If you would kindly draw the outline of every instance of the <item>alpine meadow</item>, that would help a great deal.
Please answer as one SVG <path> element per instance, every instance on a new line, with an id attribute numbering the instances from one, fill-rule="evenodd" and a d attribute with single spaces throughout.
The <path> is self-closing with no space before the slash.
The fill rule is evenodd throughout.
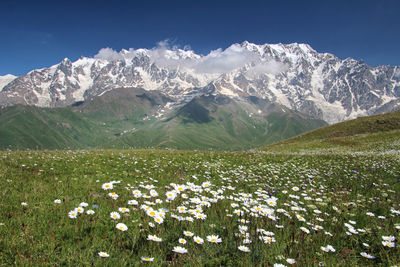
<path id="1" fill-rule="evenodd" d="M 2 0 L 0 4 L 0 140 L 0 266 L 114 266 L 263 267 L 400 266 L 400 22 L 399 18 L 400 0 L 328 1 L 308 0 L 266 1 L 206 0 L 98 1 Z"/>

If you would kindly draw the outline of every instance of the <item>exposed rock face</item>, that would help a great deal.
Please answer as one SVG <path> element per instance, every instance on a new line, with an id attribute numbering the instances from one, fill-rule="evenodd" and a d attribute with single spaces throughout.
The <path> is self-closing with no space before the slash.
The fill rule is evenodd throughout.
<path id="1" fill-rule="evenodd" d="M 246 42 L 233 45 L 225 51 L 214 51 L 207 56 L 197 55 L 192 51 L 177 50 L 164 50 L 161 54 L 153 50 L 140 49 L 132 51 L 122 50 L 115 59 L 81 58 L 75 62 L 65 59 L 60 63 L 49 68 L 31 71 L 26 75 L 10 80 L 0 92 L 0 106 L 14 105 L 18 103 L 46 107 L 56 107 L 67 106 L 79 101 L 85 101 L 115 88 L 126 87 L 139 87 L 148 90 L 159 90 L 169 97 L 178 101 L 190 101 L 194 96 L 213 93 L 226 95 L 232 98 L 242 98 L 254 96 L 285 105 L 287 107 L 333 123 L 357 117 L 400 108 L 400 67 L 386 66 L 370 67 L 366 63 L 349 58 L 342 60 L 331 54 L 317 52 L 305 44 L 273 44 L 257 45 Z M 212 62 L 219 58 L 218 65 Z M 227 67 L 220 63 L 227 62 Z M 232 60 L 231 69 L 228 65 Z M 238 54 L 240 63 L 237 63 Z"/>

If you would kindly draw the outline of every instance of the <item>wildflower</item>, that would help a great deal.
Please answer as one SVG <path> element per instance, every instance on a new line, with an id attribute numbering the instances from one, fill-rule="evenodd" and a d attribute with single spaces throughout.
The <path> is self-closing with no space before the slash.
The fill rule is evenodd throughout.
<path id="1" fill-rule="evenodd" d="M 107 195 L 109 196 L 115 200 L 116 199 L 120 196 L 114 192 L 112 192 Z"/>
<path id="2" fill-rule="evenodd" d="M 208 181 L 202 183 L 202 187 L 210 187 L 211 185 L 212 184 Z"/>
<path id="3" fill-rule="evenodd" d="M 82 202 L 78 205 L 81 207 L 87 207 L 89 204 L 85 202 Z"/>
<path id="4" fill-rule="evenodd" d="M 183 244 L 183 245 L 187 243 L 187 241 L 185 239 L 181 238 L 180 238 L 178 242 L 181 244 Z"/>
<path id="5" fill-rule="evenodd" d="M 53 203 L 57 204 L 61 204 L 62 201 L 59 199 L 57 199 L 53 201 L 55 202 Z"/>
<path id="6" fill-rule="evenodd" d="M 386 241 L 382 241 L 383 246 L 393 248 L 391 247 L 395 247 L 395 243 L 394 242 Z"/>
<path id="7" fill-rule="evenodd" d="M 128 208 L 121 207 L 120 209 L 119 207 L 119 211 L 122 213 L 126 213 L 130 211 Z"/>
<path id="8" fill-rule="evenodd" d="M 275 267 L 286 267 L 284 264 L 276 263 L 272 266 Z"/>
<path id="9" fill-rule="evenodd" d="M 296 214 L 296 216 L 299 221 L 304 221 L 302 222 L 306 221 L 305 218 L 300 215 Z"/>
<path id="10" fill-rule="evenodd" d="M 191 237 L 195 234 L 189 231 L 184 231 L 183 234 L 186 236 Z"/>
<path id="11" fill-rule="evenodd" d="M 185 248 L 178 246 L 176 246 L 172 251 L 174 252 L 183 254 L 188 252 L 189 251 Z"/>
<path id="12" fill-rule="evenodd" d="M 176 197 L 176 192 L 174 191 L 168 191 L 166 194 L 168 200 L 174 200 Z"/>
<path id="13" fill-rule="evenodd" d="M 153 228 L 156 226 L 151 222 L 149 222 L 148 225 Z"/>
<path id="14" fill-rule="evenodd" d="M 27 206 L 29 205 L 25 202 L 21 202 L 21 205 L 23 206 Z"/>
<path id="15" fill-rule="evenodd" d="M 242 246 L 244 245 L 240 246 L 237 248 L 243 252 L 250 252 L 250 249 L 246 246 Z"/>
<path id="16" fill-rule="evenodd" d="M 212 243 L 221 243 L 222 241 L 222 240 L 219 236 L 215 235 L 209 235 L 211 236 L 207 236 L 207 240 Z"/>
<path id="17" fill-rule="evenodd" d="M 164 221 L 164 219 L 160 216 L 156 216 L 154 219 L 154 221 L 158 223 L 158 224 L 162 224 Z"/>
<path id="18" fill-rule="evenodd" d="M 92 210 L 87 210 L 86 213 L 88 215 L 92 215 L 96 213 Z"/>
<path id="19" fill-rule="evenodd" d="M 138 201 L 134 200 L 129 200 L 128 203 L 128 205 L 138 205 Z"/>
<path id="20" fill-rule="evenodd" d="M 155 259 L 154 258 L 146 257 L 141 257 L 141 259 L 142 261 L 151 262 Z"/>
<path id="21" fill-rule="evenodd" d="M 202 213 L 199 213 L 195 215 L 196 220 L 197 219 L 201 219 L 203 220 L 208 216 Z"/>
<path id="22" fill-rule="evenodd" d="M 371 217 L 374 217 L 375 215 L 375 214 L 371 212 L 368 212 L 365 214 Z"/>
<path id="23" fill-rule="evenodd" d="M 85 210 L 81 207 L 79 207 L 74 210 L 79 213 L 83 213 L 84 211 Z"/>
<path id="24" fill-rule="evenodd" d="M 120 214 L 117 212 L 111 212 L 110 215 L 111 218 L 115 220 L 120 219 Z"/>
<path id="25" fill-rule="evenodd" d="M 267 236 L 268 237 L 264 237 L 262 238 L 265 244 L 270 244 L 274 242 L 276 242 L 275 238 Z"/>
<path id="26" fill-rule="evenodd" d="M 337 251 L 330 245 L 328 245 L 325 247 L 321 246 L 321 250 L 325 252 L 329 252 L 329 251 L 333 252 Z"/>
<path id="27" fill-rule="evenodd" d="M 204 242 L 204 240 L 198 236 L 194 236 L 193 239 L 195 243 L 199 244 L 203 244 Z"/>
<path id="28" fill-rule="evenodd" d="M 310 232 L 307 228 L 303 227 L 300 227 L 301 230 L 306 233 L 309 234 Z"/>
<path id="29" fill-rule="evenodd" d="M 162 238 L 160 238 L 155 235 L 148 235 L 148 236 L 147 240 L 152 241 L 158 242 L 162 242 Z"/>
<path id="30" fill-rule="evenodd" d="M 72 212 L 71 210 L 68 214 L 69 218 L 73 219 L 77 218 L 77 214 L 78 214 L 74 209 Z"/>
<path id="31" fill-rule="evenodd" d="M 113 189 L 113 184 L 111 183 L 105 183 L 102 185 L 102 189 L 104 190 L 108 190 Z"/>
<path id="32" fill-rule="evenodd" d="M 395 239 L 395 237 L 393 236 L 382 236 L 382 239 L 385 241 L 393 242 Z"/>
<path id="33" fill-rule="evenodd" d="M 122 231 L 125 231 L 129 228 L 123 223 L 118 223 L 116 226 L 116 228 Z"/>
<path id="34" fill-rule="evenodd" d="M 105 252 L 99 252 L 98 255 L 103 258 L 108 258 L 109 256 L 109 254 Z"/>
<path id="35" fill-rule="evenodd" d="M 300 190 L 299 187 L 295 186 L 291 188 L 293 189 L 292 190 L 296 192 Z"/>
<path id="36" fill-rule="evenodd" d="M 293 259 L 289 258 L 285 260 L 290 264 L 294 264 L 296 261 Z"/>
<path id="37" fill-rule="evenodd" d="M 375 259 L 375 256 L 373 256 L 365 252 L 361 252 L 360 255 L 366 258 L 371 259 Z"/>

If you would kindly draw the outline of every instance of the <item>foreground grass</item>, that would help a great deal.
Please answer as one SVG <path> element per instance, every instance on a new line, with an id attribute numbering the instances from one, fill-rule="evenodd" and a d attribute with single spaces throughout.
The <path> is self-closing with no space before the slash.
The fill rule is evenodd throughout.
<path id="1" fill-rule="evenodd" d="M 330 266 L 338 264 L 348 266 L 391 266 L 400 263 L 399 243 L 400 154 L 322 154 L 306 155 L 283 154 L 275 155 L 261 152 L 247 153 L 219 153 L 167 151 L 99 151 L 50 151 L 0 152 L 0 264 L 24 266 L 51 265 L 114 265 L 119 266 L 166 265 L 211 266 L 216 265 L 249 266 L 283 264 L 289 266 L 288 259 L 293 259 L 298 266 Z M 204 239 L 204 244 L 195 243 L 193 237 L 184 236 L 184 230 Z M 222 240 L 221 244 L 206 241 L 208 235 L 218 235 Z M 85 211 L 74 218 L 67 215 L 80 206 Z M 189 253 L 181 254 L 172 251 L 177 246 L 185 247 Z M 128 228 L 125 232 L 116 229 L 117 223 L 124 223 Z M 110 212 L 118 212 L 122 218 L 113 221 Z M 149 234 L 161 238 L 162 242 L 148 240 Z M 113 189 L 104 191 L 101 186 L 111 182 Z M 335 249 L 325 253 L 321 248 L 329 245 Z M 374 260 L 360 256 L 363 252 L 373 255 Z M 97 254 L 102 250 L 110 256 L 104 259 Z M 141 257 L 154 258 L 152 262 L 144 263 Z M 251 252 L 240 251 L 238 246 L 246 246 Z M 165 195 L 170 191 L 177 195 L 174 199 Z M 125 214 L 118 209 L 123 207 L 130 209 Z M 186 239 L 186 244 L 179 244 L 179 238 Z M 85 214 L 89 210 L 95 211 L 93 215 Z M 154 219 L 161 218 L 163 222 L 159 224 Z M 112 199 L 110 192 L 119 195 Z M 60 204 L 54 203 L 56 199 L 62 200 Z M 151 218 L 151 210 L 157 215 Z M 393 240 L 383 244 L 385 239 Z"/>

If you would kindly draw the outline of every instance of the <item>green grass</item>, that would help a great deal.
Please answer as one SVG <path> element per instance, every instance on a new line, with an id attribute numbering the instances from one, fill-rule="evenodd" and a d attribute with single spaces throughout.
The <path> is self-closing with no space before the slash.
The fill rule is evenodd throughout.
<path id="1" fill-rule="evenodd" d="M 154 257 L 154 262 L 145 264 L 152 266 L 270 266 L 276 263 L 288 264 L 285 259 L 294 258 L 297 266 L 337 265 L 350 266 L 391 266 L 400 263 L 399 236 L 400 218 L 393 210 L 400 211 L 400 182 L 400 153 L 340 153 L 299 155 L 288 153 L 244 152 L 238 153 L 143 150 L 84 150 L 80 151 L 0 151 L 0 266 L 53 266 L 54 265 L 77 266 L 95 265 L 142 266 L 141 256 Z M 183 205 L 190 209 L 196 206 L 190 199 L 195 197 L 202 198 L 209 207 L 203 206 L 203 213 L 208 216 L 205 220 L 181 221 L 170 216 L 195 217 L 190 214 L 179 214 L 176 207 Z M 139 207 L 145 203 L 156 210 L 163 208 L 167 209 L 163 224 L 158 224 Z M 67 214 L 82 202 L 87 202 L 95 215 L 81 214 L 73 220 Z M 166 192 L 174 189 L 173 184 L 187 184 L 192 189 L 187 189 L 171 202 L 166 202 Z M 150 197 L 150 192 L 145 185 L 153 185 L 159 197 L 136 198 L 131 191 L 138 189 Z M 179 238 L 186 238 L 187 255 L 171 252 Z M 266 245 L 258 238 L 262 235 L 257 229 L 273 232 L 276 242 Z M 130 213 L 121 214 L 121 219 L 115 221 L 110 218 L 110 213 L 121 207 L 130 208 Z M 192 239 L 183 235 L 183 230 L 188 230 L 204 239 L 204 245 L 195 244 Z M 395 248 L 382 246 L 382 236 L 395 236 Z M 250 253 L 240 252 L 237 247 L 244 243 L 244 235 L 248 235 Z M 207 242 L 206 236 L 214 233 L 223 239 L 218 245 Z M 102 185 L 111 181 L 119 181 L 110 192 L 103 190 Z M 257 207 L 273 210 L 273 217 L 262 216 Z M 320 246 L 332 245 L 336 252 L 323 253 Z M 160 243 L 146 240 L 150 233 L 163 239 Z M 346 235 L 352 220 L 358 234 Z M 116 223 L 127 224 L 128 230 L 123 232 L 115 228 Z M 367 252 L 377 257 L 372 260 L 362 257 L 360 252 Z M 267 201 L 272 196 L 276 197 L 276 206 L 269 206 Z M 101 258 L 97 255 L 101 251 L 109 253 L 110 258 Z M 115 201 L 107 195 L 112 191 L 120 196 Z M 139 202 L 138 206 L 128 206 L 128 201 L 135 199 Z M 210 181 L 211 187 L 201 187 L 204 181 Z M 316 231 L 311 228 L 316 225 L 322 226 L 323 230 Z M 298 221 L 296 214 L 302 215 L 307 221 Z M 305 234 L 299 227 L 306 227 L 311 233 Z M 246 231 L 240 233 L 239 226 L 248 226 Z M 235 214 L 236 208 L 244 212 L 241 216 Z M 62 199 L 62 204 L 55 204 L 54 199 Z M 374 212 L 374 217 L 367 216 L 367 212 Z M 29 206 L 22 206 L 20 202 L 26 202 Z M 155 199 L 161 199 L 162 203 L 157 204 Z M 148 222 L 152 222 L 156 225 L 152 228 Z M 184 192 L 190 198 L 183 198 Z M 239 207 L 231 207 L 234 202 Z M 369 244 L 368 249 L 363 243 Z"/>
<path id="2" fill-rule="evenodd" d="M 273 152 L 286 151 L 296 152 L 309 151 L 325 151 L 329 150 L 340 151 L 365 151 L 376 152 L 400 149 L 400 111 L 360 118 L 320 128 L 280 142 L 262 148 L 262 150 Z"/>

